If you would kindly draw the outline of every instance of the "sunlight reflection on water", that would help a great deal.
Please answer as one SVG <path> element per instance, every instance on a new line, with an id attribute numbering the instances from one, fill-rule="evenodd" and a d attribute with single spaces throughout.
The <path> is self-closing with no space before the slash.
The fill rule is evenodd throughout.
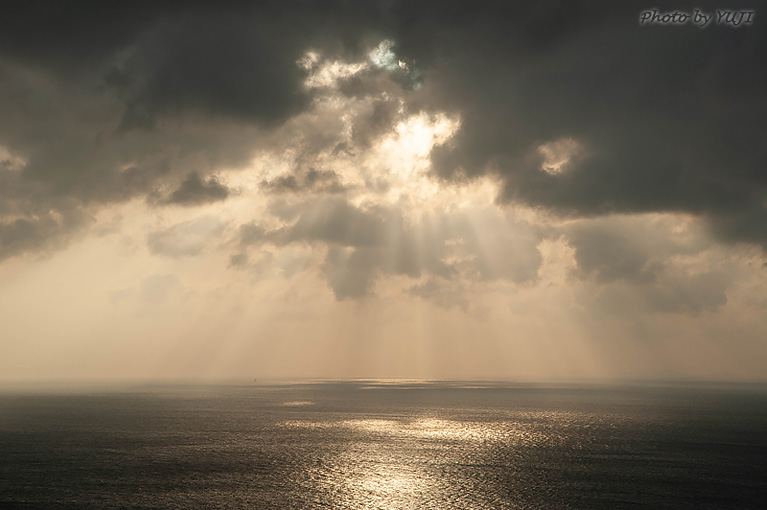
<path id="1" fill-rule="evenodd" d="M 498 509 L 499 501 L 486 500 L 487 493 L 473 491 L 468 477 L 455 477 L 456 472 L 484 463 L 487 453 L 493 446 L 506 447 L 517 445 L 531 446 L 545 443 L 551 439 L 543 432 L 532 430 L 531 426 L 519 422 L 491 423 L 459 421 L 433 417 L 422 417 L 407 420 L 385 419 L 360 419 L 332 421 L 284 421 L 281 426 L 293 429 L 324 430 L 348 435 L 345 448 L 330 459 L 323 476 L 316 472 L 309 476 L 319 484 L 317 489 L 333 497 L 331 507 L 356 509 L 373 508 L 384 510 L 424 508 L 450 508 L 479 509 L 491 504 Z"/>
<path id="2" fill-rule="evenodd" d="M 405 439 L 412 438 L 459 441 L 498 441 L 508 444 L 539 444 L 556 439 L 556 434 L 548 434 L 533 429 L 528 425 L 511 422 L 501 424 L 459 421 L 436 418 L 421 418 L 410 421 L 379 419 L 367 419 L 332 421 L 285 421 L 281 425 L 285 427 L 315 429 L 349 429 L 374 434 L 378 434 Z M 563 416 L 561 420 L 556 420 L 551 424 L 555 427 L 557 422 L 568 422 Z"/>

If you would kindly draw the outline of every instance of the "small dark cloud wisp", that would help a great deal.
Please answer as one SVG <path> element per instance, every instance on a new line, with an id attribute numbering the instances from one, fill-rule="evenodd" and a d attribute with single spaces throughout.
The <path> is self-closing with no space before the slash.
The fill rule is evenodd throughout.
<path id="1" fill-rule="evenodd" d="M 164 200 L 164 203 L 186 206 L 192 206 L 224 200 L 229 196 L 230 190 L 224 185 L 219 182 L 216 177 L 211 177 L 204 181 L 197 172 L 191 172 L 177 189 Z"/>

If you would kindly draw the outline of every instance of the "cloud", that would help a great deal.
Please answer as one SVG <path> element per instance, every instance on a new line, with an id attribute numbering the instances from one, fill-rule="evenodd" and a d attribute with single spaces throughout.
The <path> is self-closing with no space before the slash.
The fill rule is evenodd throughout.
<path id="1" fill-rule="evenodd" d="M 675 312 L 690 313 L 695 315 L 704 311 L 714 312 L 727 303 L 726 291 L 728 284 L 726 276 L 718 272 L 709 272 L 678 278 L 670 277 L 660 285 L 648 289 L 643 297 L 648 306 L 654 310 L 670 313 Z"/>
<path id="2" fill-rule="evenodd" d="M 0 221 L 0 260 L 27 253 L 47 252 L 64 244 L 78 231 L 87 220 L 87 215 L 77 209 L 64 209 L 64 215 L 55 210 L 39 211 L 32 215 L 19 217 L 5 221 Z"/>
<path id="3" fill-rule="evenodd" d="M 246 266 L 248 262 L 248 258 L 247 253 L 235 253 L 230 256 L 230 262 L 229 267 L 234 268 L 240 268 Z"/>
<path id="4" fill-rule="evenodd" d="M 297 244 L 308 243 L 326 250 L 322 271 L 338 299 L 362 298 L 371 292 L 377 279 L 386 275 L 397 275 L 418 278 L 422 275 L 448 280 L 506 281 L 520 284 L 535 281 L 542 259 L 537 247 L 545 232 L 525 222 L 512 220 L 496 207 L 478 211 L 472 210 L 407 218 L 398 206 L 356 206 L 341 198 L 309 199 L 292 207 L 298 214 L 291 222 L 270 230 L 256 223 L 242 224 L 239 230 L 240 246 L 261 249 L 265 244 L 280 248 Z M 444 293 L 433 285 L 417 286 L 415 293 L 422 297 L 431 296 L 444 302 Z M 286 206 L 283 202 L 277 202 L 280 215 Z M 455 289 L 461 285 L 451 285 Z"/>
<path id="5" fill-rule="evenodd" d="M 651 283 L 656 280 L 660 268 L 658 264 L 654 264 L 649 260 L 650 255 L 643 250 L 641 239 L 630 240 L 620 233 L 597 227 L 591 228 L 576 228 L 570 232 L 569 239 L 570 243 L 575 249 L 575 258 L 579 273 L 582 278 L 592 277 L 601 283 L 607 283 L 621 279 L 635 283 Z"/>
<path id="6" fill-rule="evenodd" d="M 425 281 L 409 288 L 408 292 L 413 295 L 434 301 L 437 305 L 447 309 L 456 308 L 467 312 L 469 308 L 469 302 L 466 293 L 466 289 L 458 282 L 437 278 L 430 278 Z"/>
<path id="7" fill-rule="evenodd" d="M 700 222 L 674 215 L 643 215 L 639 216 L 612 216 L 603 218 L 583 220 L 565 226 L 563 230 L 567 242 L 573 249 L 574 267 L 572 273 L 595 295 L 600 306 L 607 310 L 620 313 L 655 312 L 697 315 L 705 311 L 714 312 L 727 303 L 726 291 L 736 277 L 730 274 L 726 264 L 713 257 L 711 252 L 716 246 L 711 240 L 709 232 Z"/>
<path id="8" fill-rule="evenodd" d="M 15 216 L 34 223 L 34 218 L 53 210 L 53 215 L 70 216 L 84 209 L 89 214 L 112 204 L 152 195 L 189 175 L 206 176 L 221 169 L 244 168 L 263 145 L 274 142 L 273 131 L 286 121 L 311 107 L 311 92 L 304 87 L 306 72 L 295 63 L 308 48 L 325 44 L 325 27 L 336 22 L 321 9 L 296 16 L 292 8 L 249 5 L 241 2 L 169 4 L 164 2 L 114 3 L 108 5 L 82 0 L 58 6 L 33 1 L 5 9 L 0 24 L 0 213 L 13 207 Z M 189 206 L 223 196 L 223 189 L 210 180 L 196 182 L 190 177 L 169 200 Z M 63 240 L 54 229 L 46 229 L 50 236 Z M 28 250 L 53 244 L 26 244 Z M 10 239 L 1 241 L 6 245 L 21 246 Z M 7 226 L 4 236 L 18 235 Z"/>
<path id="9" fill-rule="evenodd" d="M 60 227 L 58 222 L 50 216 L 32 220 L 24 218 L 20 218 L 6 223 L 0 223 L 0 259 L 8 257 L 16 254 L 40 249 L 48 245 L 49 240 L 60 232 Z"/>
<path id="10" fill-rule="evenodd" d="M 204 182 L 197 172 L 191 172 L 176 190 L 166 198 L 165 203 L 189 206 L 224 200 L 228 197 L 230 192 L 228 188 L 219 182 L 216 177 L 211 177 Z"/>
<path id="11" fill-rule="evenodd" d="M 354 206 L 343 200 L 329 200 L 315 203 L 302 214 L 296 223 L 282 233 L 275 235 L 278 242 L 307 241 L 320 241 L 345 246 L 352 246 L 356 247 L 381 245 L 385 242 L 387 235 L 386 226 L 387 218 L 386 213 L 391 211 L 373 209 L 364 209 Z"/>
<path id="12" fill-rule="evenodd" d="M 767 37 L 762 29 L 733 30 L 720 27 L 696 32 L 640 27 L 635 17 L 641 6 L 634 2 L 604 3 L 587 10 L 579 3 L 546 2 L 542 4 L 485 4 L 484 9 L 456 4 L 433 13 L 424 6 L 397 4 L 399 14 L 407 13 L 412 24 L 397 37 L 399 50 L 416 58 L 425 69 L 424 85 L 434 105 L 461 114 L 461 127 L 451 143 L 433 150 L 432 161 L 438 174 L 450 182 L 487 174 L 498 176 L 504 184 L 500 201 L 521 202 L 571 216 L 583 217 L 614 213 L 677 211 L 698 214 L 718 224 L 721 218 L 730 226 L 721 238 L 729 241 L 762 242 L 767 233 L 752 230 L 764 214 L 767 180 L 760 166 L 765 157 L 764 93 L 767 81 L 760 64 L 767 53 Z M 546 157 L 537 149 L 570 138 L 588 150 L 562 173 L 545 172 Z"/>
<path id="13" fill-rule="evenodd" d="M 224 9 L 203 9 L 188 11 L 176 17 L 159 21 L 140 37 L 123 64 L 112 71 L 117 81 L 129 83 L 128 104 L 122 126 L 126 128 L 155 126 L 159 118 L 193 112 L 209 115 L 219 115 L 270 124 L 281 121 L 302 110 L 308 105 L 310 99 L 302 87 L 302 70 L 295 64 L 300 50 L 273 25 L 264 18 Z"/>
<path id="14" fill-rule="evenodd" d="M 202 176 L 213 167 L 245 164 L 254 150 L 253 131 L 231 124 L 211 122 L 207 126 L 177 125 L 150 133 L 135 132 L 118 135 L 114 131 L 119 121 L 120 102 L 108 94 L 95 94 L 92 84 L 66 83 L 63 78 L 44 70 L 32 70 L 0 58 L 0 143 L 16 156 L 15 169 L 0 169 L 0 214 L 32 222 L 51 214 L 57 218 L 78 218 L 78 227 L 85 227 L 101 208 L 152 194 L 192 172 Z M 47 228 L 52 243 L 27 244 L 28 250 L 64 245 L 68 236 L 58 229 Z M 208 179 L 197 191 L 198 200 L 221 195 L 221 189 Z M 187 203 L 193 200 L 194 192 L 189 182 L 178 192 L 176 198 Z M 9 244 L 10 240 L 0 239 L 0 243 Z M 74 223 L 68 222 L 67 233 Z"/>
<path id="15" fill-rule="evenodd" d="M 346 249 L 336 246 L 330 246 L 327 253 L 327 257 L 323 267 L 324 272 L 336 298 L 340 300 L 351 298 L 356 299 L 362 298 L 370 293 L 376 275 L 380 268 L 380 253 L 368 247 Z"/>
<path id="16" fill-rule="evenodd" d="M 319 170 L 312 168 L 303 173 L 282 175 L 271 180 L 266 180 L 261 183 L 261 189 L 267 192 L 278 194 L 287 193 L 293 194 L 301 192 L 322 193 L 338 194 L 346 191 L 346 186 L 342 183 L 339 175 L 334 170 Z"/>
<path id="17" fill-rule="evenodd" d="M 176 224 L 170 227 L 150 233 L 147 238 L 147 245 L 151 253 L 174 258 L 179 258 L 198 255 L 211 245 L 223 231 L 225 224 L 218 219 L 210 216 L 205 216 L 200 218 Z"/>
<path id="18" fill-rule="evenodd" d="M 3 257 L 60 246 L 100 208 L 178 187 L 163 200 L 189 207 L 227 198 L 232 190 L 210 175 L 250 167 L 255 155 L 270 150 L 293 157 L 288 172 L 264 176 L 261 191 L 275 195 L 348 195 L 353 185 L 363 185 L 379 195 L 387 192 L 381 170 L 366 167 L 366 152 L 410 114 L 445 115 L 461 120 L 456 134 L 431 149 L 430 163 L 442 189 L 452 189 L 486 175 L 500 182 L 499 204 L 522 204 L 565 218 L 595 218 L 612 214 L 676 212 L 704 217 L 720 241 L 767 246 L 767 177 L 763 171 L 767 80 L 763 68 L 767 37 L 758 27 L 667 30 L 637 24 L 638 2 L 606 2 L 591 6 L 553 1 L 509 4 L 479 3 L 390 2 L 253 4 L 241 2 L 167 4 L 162 2 L 102 4 L 79 1 L 60 6 L 28 1 L 8 9 L 0 22 L 0 206 L 4 214 L 0 236 Z M 397 215 L 329 200 L 279 231 L 265 230 L 272 243 L 317 242 L 356 248 L 393 243 L 403 254 L 415 249 L 423 233 L 397 223 Z M 464 231 L 469 261 L 445 263 L 434 246 L 425 246 L 421 259 L 401 254 L 399 270 L 413 276 L 426 269 L 441 274 L 472 269 L 478 277 L 530 281 L 539 262 L 528 238 L 517 244 L 497 223 L 498 235 L 481 240 Z M 571 233 L 581 271 L 603 280 L 654 278 L 653 253 L 633 252 L 612 234 L 600 237 L 617 255 L 612 259 L 592 250 L 598 233 Z M 171 233 L 150 235 L 154 253 L 191 253 L 198 244 L 164 241 Z M 357 167 L 362 179 L 352 183 L 335 164 L 342 160 Z M 718 6 L 703 1 L 698 7 L 712 10 Z M 316 56 L 311 65 L 300 65 L 311 54 Z M 65 225 L 55 218 L 80 218 Z"/>
<path id="19" fill-rule="evenodd" d="M 155 305 L 161 304 L 167 301 L 171 296 L 179 294 L 183 290 L 180 282 L 177 276 L 173 274 L 158 274 L 147 277 L 141 281 L 140 292 L 141 300 L 145 303 Z"/>
<path id="20" fill-rule="evenodd" d="M 398 101 L 391 99 L 398 96 L 389 86 L 391 95 L 387 93 L 380 93 L 374 96 L 364 96 L 367 100 L 369 104 L 369 108 L 356 117 L 352 129 L 352 140 L 356 147 L 365 148 L 370 146 L 371 142 L 379 136 L 391 130 L 392 126 L 395 125 L 401 106 Z"/>
<path id="21" fill-rule="evenodd" d="M 240 226 L 240 240 L 242 244 L 251 244 L 268 242 L 281 246 L 296 242 L 319 242 L 341 246 L 352 247 L 382 245 L 386 240 L 386 213 L 390 211 L 372 209 L 368 210 L 353 206 L 343 199 L 325 199 L 304 203 L 300 215 L 295 223 L 268 231 L 258 224 L 245 224 Z"/>
<path id="22" fill-rule="evenodd" d="M 767 252 L 767 199 L 761 204 L 755 204 L 750 207 L 745 207 L 741 210 L 737 211 L 725 212 L 713 218 L 711 222 L 711 230 L 720 238 L 730 242 L 746 242 L 762 246 L 763 251 Z"/>
<path id="23" fill-rule="evenodd" d="M 662 278 L 653 283 L 644 285 L 632 285 L 626 282 L 616 282 L 596 290 L 596 299 L 602 308 L 613 313 L 635 315 L 639 312 L 647 313 L 680 314 L 696 316 L 704 312 L 715 312 L 727 304 L 727 290 L 729 283 L 729 277 L 720 271 L 710 271 L 694 274 L 690 274 L 678 267 L 665 271 Z"/>
<path id="24" fill-rule="evenodd" d="M 760 376 L 758 359 L 763 355 L 767 197 L 766 32 L 758 20 L 752 27 L 640 27 L 641 2 L 543 0 L 452 2 L 390 0 L 115 2 L 29 0 L 2 6 L 0 34 L 0 271 L 12 275 L 1 298 L 21 349 L 31 324 L 51 349 L 78 358 L 66 339 L 75 338 L 96 372 L 129 352 L 169 352 L 178 337 L 194 343 L 196 355 L 173 359 L 170 376 L 262 371 L 338 376 L 405 374 L 533 376 Z M 419 351 L 404 366 L 399 355 L 348 368 L 334 353 L 361 340 L 372 342 L 362 354 Z M 5 363 L 21 375 L 38 353 L 31 346 Z M 713 0 L 681 1 L 674 9 L 721 9 Z M 309 356 L 296 368 L 295 352 L 307 346 L 328 357 Z M 121 332 L 108 348 L 90 349 L 112 330 Z M 152 374 L 139 357 L 124 375 Z M 42 306 L 54 320 L 34 322 Z M 222 342 L 227 339 L 214 365 L 206 363 Z M 183 317 L 201 315 L 193 329 Z"/>

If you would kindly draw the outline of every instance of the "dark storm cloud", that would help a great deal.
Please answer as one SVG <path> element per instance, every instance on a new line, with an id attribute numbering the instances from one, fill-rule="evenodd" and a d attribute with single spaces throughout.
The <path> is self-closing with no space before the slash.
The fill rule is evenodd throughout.
<path id="1" fill-rule="evenodd" d="M 48 207 L 34 202 L 35 193 L 31 192 L 26 196 L 4 199 L 0 198 L 0 245 L 0 260 L 30 252 L 47 252 L 63 245 L 80 230 L 81 226 L 90 219 L 90 215 L 79 208 L 60 201 L 53 207 Z M 32 215 L 19 217 L 18 211 L 33 211 Z"/>
<path id="2" fill-rule="evenodd" d="M 211 177 L 204 182 L 197 172 L 191 172 L 181 184 L 179 188 L 172 193 L 165 201 L 167 203 L 190 206 L 223 200 L 229 196 L 229 189 L 218 181 L 215 177 Z"/>
<path id="3" fill-rule="evenodd" d="M 728 214 L 723 214 L 713 218 L 711 224 L 713 232 L 721 238 L 733 242 L 749 242 L 761 245 L 762 249 L 767 252 L 767 202 L 763 202 L 761 206 L 758 204 L 754 204 L 750 207 L 745 207 L 737 211 L 733 211 Z"/>
<path id="4" fill-rule="evenodd" d="M 4 259 L 17 254 L 29 251 L 38 251 L 49 246 L 50 242 L 60 233 L 61 227 L 54 217 L 47 216 L 45 217 L 31 220 L 20 218 L 13 221 L 0 223 L 0 260 Z"/>
<path id="5" fill-rule="evenodd" d="M 566 215 L 592 216 L 615 212 L 686 211 L 708 218 L 721 240 L 767 245 L 767 173 L 763 171 L 767 134 L 767 33 L 757 12 L 755 24 L 747 27 L 640 26 L 637 18 L 647 3 L 562 1 L 528 2 L 459 2 L 188 2 L 16 2 L 3 6 L 0 15 L 0 145 L 26 162 L 21 169 L 0 168 L 0 173 L 19 173 L 0 190 L 1 207 L 14 210 L 2 229 L 4 253 L 18 253 L 46 246 L 45 236 L 63 240 L 71 229 L 24 227 L 39 218 L 38 210 L 74 217 L 82 209 L 147 195 L 190 172 L 197 172 L 202 183 L 219 169 L 244 167 L 268 132 L 312 106 L 312 93 L 301 86 L 305 73 L 295 62 L 311 47 L 334 59 L 359 60 L 384 37 L 394 41 L 393 49 L 409 69 L 372 70 L 341 83 L 342 93 L 355 98 L 389 97 L 355 122 L 352 139 L 360 148 L 389 127 L 400 96 L 407 111 L 444 111 L 460 115 L 462 127 L 448 143 L 432 151 L 433 168 L 446 184 L 490 173 L 502 181 L 501 202 L 519 201 Z M 542 172 L 539 146 L 565 138 L 575 140 L 584 150 L 559 175 Z M 679 10 L 728 8 L 729 2 L 681 2 L 672 7 Z M 287 191 L 305 185 L 299 172 L 274 186 Z M 338 136 L 316 130 L 322 144 Z M 33 230 L 40 243 L 19 240 Z"/>
<path id="6" fill-rule="evenodd" d="M 65 2 L 33 1 L 14 2 L 3 5 L 0 21 L 0 50 L 2 54 L 38 65 L 54 66 L 62 70 L 69 68 L 73 71 L 81 71 L 83 67 L 108 57 L 117 50 L 132 42 L 145 26 L 147 21 L 163 10 L 157 2 L 112 2 L 108 3 L 83 0 Z"/>
<path id="7" fill-rule="evenodd" d="M 433 151 L 436 172 L 448 180 L 489 173 L 503 178 L 502 201 L 518 200 L 567 214 L 592 216 L 611 212 L 690 211 L 729 225 L 730 239 L 765 242 L 765 231 L 754 232 L 764 217 L 767 177 L 764 171 L 767 104 L 767 72 L 763 63 L 767 54 L 767 31 L 759 24 L 739 29 L 719 26 L 643 27 L 638 24 L 638 13 L 648 6 L 637 2 L 588 3 L 578 2 L 547 2 L 530 5 L 499 3 L 481 9 L 476 3 L 458 2 L 429 14 L 421 4 L 400 6 L 410 14 L 411 25 L 404 27 L 398 40 L 398 50 L 416 57 L 426 69 L 425 88 L 433 88 L 435 100 L 451 106 L 462 114 L 462 127 L 450 144 Z M 538 145 L 571 136 L 585 147 L 587 153 L 559 176 L 542 172 Z M 710 12 L 726 4 L 673 5 L 678 10 L 697 7 Z"/>
<path id="8" fill-rule="evenodd" d="M 155 193 L 189 172 L 200 175 L 200 182 L 186 182 L 170 202 L 187 204 L 222 197 L 224 190 L 206 177 L 223 167 L 238 168 L 249 162 L 267 132 L 310 106 L 311 95 L 302 85 L 305 74 L 295 62 L 309 47 L 327 45 L 341 49 L 358 44 L 362 23 L 376 10 L 371 5 L 348 9 L 344 14 L 358 20 L 350 31 L 337 24 L 334 15 L 311 4 L 302 8 L 267 2 L 185 2 L 59 2 L 31 1 L 4 5 L 0 12 L 0 154 L 4 155 L 0 174 L 14 173 L 12 180 L 1 174 L 0 207 L 13 216 L 2 224 L 4 254 L 31 251 L 47 244 L 43 236 L 64 240 L 67 233 L 55 228 L 36 228 L 39 243 L 17 241 L 20 225 L 35 224 L 40 210 L 69 217 L 78 211 Z"/>
<path id="9" fill-rule="evenodd" d="M 109 76 L 113 83 L 124 84 L 129 98 L 123 124 L 125 128 L 154 126 L 159 117 L 191 112 L 273 124 L 304 109 L 310 100 L 301 85 L 303 74 L 295 62 L 303 48 L 297 47 L 280 33 L 281 27 L 275 27 L 259 16 L 244 16 L 240 13 L 202 9 L 200 11 L 162 20 L 140 39 L 125 63 L 115 68 Z"/>

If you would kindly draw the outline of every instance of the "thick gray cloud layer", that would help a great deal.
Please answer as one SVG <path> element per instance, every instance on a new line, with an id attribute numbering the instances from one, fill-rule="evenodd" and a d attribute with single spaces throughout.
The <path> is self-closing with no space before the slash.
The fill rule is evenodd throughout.
<path id="1" fill-rule="evenodd" d="M 373 71 L 345 81 L 340 92 L 362 99 L 399 83 L 409 110 L 447 111 L 461 116 L 461 128 L 452 140 L 432 153 L 434 169 L 444 185 L 481 175 L 495 175 L 502 181 L 501 202 L 519 201 L 569 216 L 593 216 L 615 212 L 684 211 L 705 217 L 721 240 L 767 245 L 767 145 L 767 67 L 767 34 L 758 11 L 752 27 L 639 26 L 638 17 L 646 2 L 580 2 L 551 0 L 547 2 L 300 2 L 192 2 L 17 2 L 4 7 L 0 22 L 0 145 L 26 162 L 21 169 L 0 163 L 0 257 L 57 246 L 88 219 L 91 206 L 146 196 L 191 174 L 168 199 L 170 203 L 191 204 L 226 198 L 227 190 L 209 177 L 221 168 L 244 166 L 269 131 L 312 105 L 312 92 L 301 86 L 306 73 L 295 62 L 311 47 L 341 58 L 358 58 L 384 37 L 394 40 L 397 54 L 419 72 L 393 72 L 394 83 Z M 264 192 L 341 192 L 344 188 L 325 170 L 302 170 L 263 184 Z M 361 147 L 392 124 L 392 103 L 381 102 L 355 126 L 354 141 Z M 565 138 L 574 140 L 581 149 L 558 173 L 543 172 L 540 146 Z M 605 280 L 614 275 L 588 252 L 586 239 L 580 237 L 579 267 Z M 641 258 L 626 257 L 622 271 L 637 279 L 653 277 Z M 335 231 L 322 222 L 313 234 L 297 223 L 292 236 L 321 237 Z M 674 4 L 678 10 L 727 8 L 727 2 Z M 610 247 L 622 254 L 620 243 Z"/>
<path id="2" fill-rule="evenodd" d="M 638 15 L 648 4 L 615 2 L 598 6 L 576 2 L 550 2 L 526 7 L 504 3 L 501 8 L 482 10 L 470 3 L 458 3 L 437 12 L 417 30 L 403 32 L 401 51 L 410 53 L 427 69 L 425 83 L 434 83 L 438 97 L 453 105 L 463 116 L 462 127 L 454 141 L 432 154 L 437 173 L 448 179 L 491 173 L 504 179 L 503 201 L 517 200 L 570 215 L 596 215 L 612 212 L 687 211 L 711 218 L 727 239 L 766 244 L 767 232 L 764 221 L 767 195 L 767 174 L 762 169 L 766 154 L 767 73 L 762 63 L 767 55 L 767 33 L 761 23 L 738 29 L 723 26 L 639 27 Z M 540 170 L 543 159 L 536 147 L 565 137 L 573 138 L 584 147 L 584 156 L 573 160 L 565 172 L 553 175 Z M 682 4 L 672 6 L 679 10 L 696 7 L 712 12 L 727 5 Z M 425 11 L 414 15 L 425 21 Z"/>

